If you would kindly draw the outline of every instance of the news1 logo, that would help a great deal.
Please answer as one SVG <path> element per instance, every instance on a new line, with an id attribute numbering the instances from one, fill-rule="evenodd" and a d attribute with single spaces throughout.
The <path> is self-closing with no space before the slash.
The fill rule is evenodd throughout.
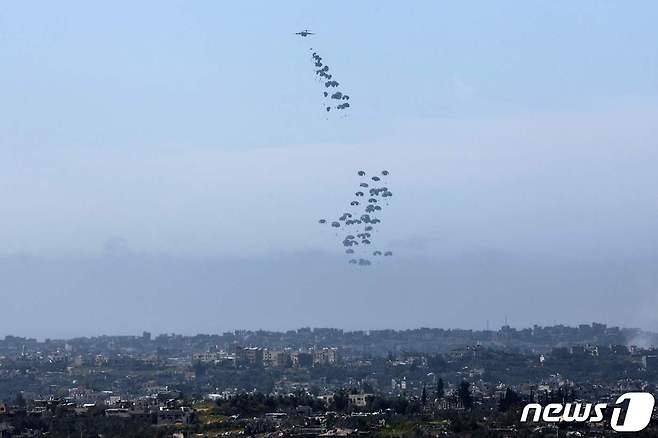
<path id="1" fill-rule="evenodd" d="M 544 407 L 535 403 L 524 406 L 520 422 L 527 422 L 532 410 L 533 415 L 530 421 L 535 422 L 542 420 L 546 422 L 601 422 L 604 418 L 603 412 L 609 407 L 604 403 L 593 404 L 589 403 L 569 403 L 563 404 L 555 403 L 549 404 Z M 613 408 L 611 419 L 611 428 L 618 432 L 638 432 L 646 428 L 651 419 L 655 402 L 653 395 L 649 393 L 637 392 L 629 392 L 618 397 Z M 623 421 L 621 415 L 624 410 L 620 405 L 628 400 Z"/>

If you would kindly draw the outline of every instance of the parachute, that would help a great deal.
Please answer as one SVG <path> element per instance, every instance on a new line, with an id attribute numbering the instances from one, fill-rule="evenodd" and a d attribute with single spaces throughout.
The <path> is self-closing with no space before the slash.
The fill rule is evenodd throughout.
<path id="1" fill-rule="evenodd" d="M 377 249 L 375 240 L 380 236 L 379 227 L 382 222 L 380 215 L 389 204 L 379 202 L 378 197 L 390 198 L 393 194 L 386 185 L 382 185 L 380 176 L 372 176 L 369 183 L 362 180 L 358 182 L 359 189 L 367 189 L 370 196 L 367 203 L 362 204 L 354 199 L 350 201 L 348 211 L 343 212 L 336 221 L 330 223 L 332 227 L 339 228 L 344 227 L 345 232 L 340 241 L 344 253 L 353 257 L 348 260 L 350 264 L 365 267 L 373 264 L 369 257 L 375 257 L 379 260 L 380 256 L 389 257 L 393 255 L 393 251 L 389 250 L 384 251 Z M 356 173 L 361 179 L 366 177 L 366 170 L 360 170 Z M 353 193 L 358 198 L 366 196 L 363 191 L 359 190 Z M 378 172 L 383 176 L 389 176 L 388 169 Z M 326 219 L 319 219 L 320 224 L 328 223 Z"/>
<path id="2" fill-rule="evenodd" d="M 331 109 L 344 110 L 351 106 L 346 102 L 351 97 L 339 89 L 340 83 L 334 79 L 334 75 L 330 73 L 330 66 L 323 62 L 323 59 L 317 52 L 313 51 L 311 56 L 316 75 L 325 87 L 322 93 L 325 100 L 324 108 L 327 113 L 331 111 Z M 328 88 L 337 89 L 329 93 Z M 335 101 L 341 101 L 344 103 L 335 104 Z"/>

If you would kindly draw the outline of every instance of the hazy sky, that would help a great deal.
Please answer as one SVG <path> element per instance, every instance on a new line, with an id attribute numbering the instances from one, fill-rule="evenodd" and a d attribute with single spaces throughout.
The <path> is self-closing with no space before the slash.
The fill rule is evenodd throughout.
<path id="1" fill-rule="evenodd" d="M 0 335 L 66 336 L 104 333 L 173 332 L 215 332 L 237 328 L 293 328 L 303 325 L 353 328 L 414 327 L 499 327 L 506 315 L 514 326 L 599 321 L 658 330 L 658 57 L 655 2 L 551 1 L 460 2 L 306 1 L 4 2 L 0 11 Z M 391 170 L 390 187 L 396 193 L 378 238 L 397 255 L 383 265 L 360 271 L 346 265 L 334 235 L 316 224 L 318 218 L 340 214 L 357 182 L 355 170 Z M 348 118 L 326 115 L 308 48 L 318 50 L 352 99 Z M 293 33 L 306 27 L 318 33 L 304 40 Z"/>

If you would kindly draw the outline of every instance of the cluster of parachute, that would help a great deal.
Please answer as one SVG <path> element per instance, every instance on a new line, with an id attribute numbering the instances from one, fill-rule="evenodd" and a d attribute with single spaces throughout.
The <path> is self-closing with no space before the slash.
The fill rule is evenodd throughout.
<path id="1" fill-rule="evenodd" d="M 372 258 L 393 256 L 393 252 L 389 250 L 384 251 L 378 250 L 372 250 L 374 238 L 381 220 L 376 215 L 381 213 L 389 204 L 389 200 L 393 195 L 385 183 L 389 174 L 387 170 L 381 171 L 381 175 L 375 175 L 369 178 L 364 170 L 360 170 L 356 173 L 362 178 L 358 189 L 354 194 L 354 199 L 350 201 L 350 211 L 344 213 L 335 220 L 320 219 L 319 223 L 345 232 L 341 242 L 349 259 L 349 263 L 361 266 L 368 266 L 372 264 Z"/>
<path id="2" fill-rule="evenodd" d="M 330 112 L 332 109 L 339 110 L 344 110 L 350 107 L 350 103 L 349 102 L 350 96 L 339 90 L 340 83 L 333 78 L 333 74 L 330 73 L 329 66 L 323 63 L 323 59 L 317 52 L 313 51 L 312 58 L 315 68 L 316 68 L 315 73 L 316 75 L 322 83 L 324 88 L 323 95 L 325 99 L 324 106 L 326 112 Z"/>

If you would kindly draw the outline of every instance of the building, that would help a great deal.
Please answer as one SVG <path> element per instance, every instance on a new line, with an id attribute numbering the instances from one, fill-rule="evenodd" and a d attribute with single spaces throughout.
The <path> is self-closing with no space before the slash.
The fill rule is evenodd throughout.
<path id="1" fill-rule="evenodd" d="M 649 371 L 652 371 L 658 369 L 658 356 L 654 355 L 646 355 L 642 357 L 642 364 L 645 369 Z"/>
<path id="2" fill-rule="evenodd" d="M 364 407 L 367 405 L 367 401 L 372 398 L 372 394 L 351 394 L 347 397 L 349 397 L 348 402 L 349 404 L 358 407 Z"/>
<path id="3" fill-rule="evenodd" d="M 291 358 L 292 366 L 296 368 L 307 368 L 313 366 L 313 355 L 307 352 L 296 351 L 291 353 Z"/>
<path id="4" fill-rule="evenodd" d="M 131 417 L 131 413 L 129 409 L 127 408 L 109 408 L 111 409 L 106 409 L 105 412 L 106 417 L 123 418 L 129 418 Z"/>
<path id="5" fill-rule="evenodd" d="M 337 348 L 328 348 L 324 348 L 315 350 L 313 356 L 314 364 L 329 365 L 334 364 L 338 362 L 338 352 Z"/>
<path id="6" fill-rule="evenodd" d="M 263 349 L 258 347 L 250 347 L 242 349 L 241 353 L 241 357 L 242 361 L 252 366 L 261 365 L 263 362 Z"/>
<path id="7" fill-rule="evenodd" d="M 263 365 L 267 367 L 274 368 L 285 368 L 290 366 L 291 361 L 288 352 L 280 350 L 276 350 L 265 349 L 263 352 Z"/>
<path id="8" fill-rule="evenodd" d="M 200 353 L 194 353 L 192 357 L 192 363 L 202 363 L 206 364 L 219 362 L 222 358 L 221 352 L 202 352 Z"/>
<path id="9" fill-rule="evenodd" d="M 188 407 L 179 407 L 181 408 L 169 409 L 161 408 L 157 414 L 157 420 L 158 424 L 191 424 L 193 415 L 193 410 Z"/>

